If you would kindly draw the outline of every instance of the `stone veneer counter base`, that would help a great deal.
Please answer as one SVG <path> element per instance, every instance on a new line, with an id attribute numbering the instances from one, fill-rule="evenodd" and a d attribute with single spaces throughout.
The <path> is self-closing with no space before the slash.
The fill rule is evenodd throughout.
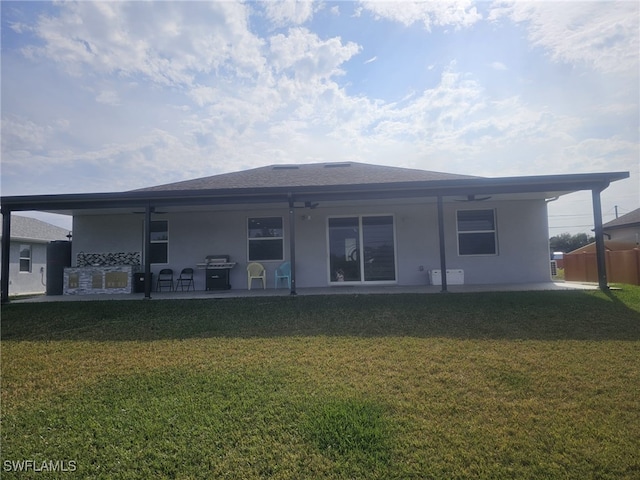
<path id="1" fill-rule="evenodd" d="M 64 268 L 64 295 L 103 294 L 120 294 L 133 292 L 134 278 L 134 274 L 138 272 L 139 267 L 130 265 L 122 265 L 118 266 L 100 266 Z"/>

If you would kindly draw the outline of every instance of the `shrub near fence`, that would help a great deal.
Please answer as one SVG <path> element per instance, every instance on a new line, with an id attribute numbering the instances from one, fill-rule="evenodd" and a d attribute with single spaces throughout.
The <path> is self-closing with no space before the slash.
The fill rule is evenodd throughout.
<path id="1" fill-rule="evenodd" d="M 608 282 L 628 284 L 640 285 L 640 248 L 626 250 L 606 251 L 605 256 L 607 278 Z M 598 282 L 598 278 L 596 254 L 592 252 L 580 251 L 564 255 L 565 265 L 565 281 L 575 281 Z"/>

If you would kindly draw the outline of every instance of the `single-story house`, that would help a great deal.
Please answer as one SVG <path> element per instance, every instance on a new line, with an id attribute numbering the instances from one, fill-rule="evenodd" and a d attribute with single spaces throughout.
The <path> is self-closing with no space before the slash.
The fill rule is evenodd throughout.
<path id="1" fill-rule="evenodd" d="M 8 261 L 8 295 L 40 294 L 46 292 L 47 270 L 47 254 L 48 244 L 53 241 L 64 241 L 68 239 L 69 231 L 62 228 L 34 218 L 14 215 L 11 220 Z M 0 226 L 0 237 L 4 237 L 2 229 Z"/>
<path id="2" fill-rule="evenodd" d="M 145 296 L 149 298 L 161 269 L 171 268 L 177 275 L 185 267 L 195 268 L 195 289 L 206 289 L 209 269 L 215 270 L 219 288 L 248 289 L 247 264 L 258 262 L 266 269 L 266 287 L 275 287 L 275 270 L 288 261 L 291 269 L 286 284 L 294 295 L 297 287 L 316 287 L 377 284 L 406 285 L 440 284 L 445 292 L 449 282 L 472 284 L 550 282 L 547 202 L 565 194 L 583 190 L 592 191 L 596 236 L 602 240 L 600 193 L 614 181 L 628 178 L 628 172 L 487 178 L 351 162 L 292 165 L 274 165 L 125 192 L 2 197 L 2 213 L 5 224 L 13 211 L 42 210 L 73 215 L 72 268 L 108 268 L 111 280 L 101 280 L 94 269 L 90 281 L 97 290 L 129 286 L 124 272 L 112 270 L 118 261 L 142 272 Z M 81 271 L 74 271 L 67 280 L 70 289 L 79 287 Z M 602 267 L 600 285 L 606 289 L 606 274 Z M 208 266 L 206 258 L 216 261 Z"/>
<path id="3" fill-rule="evenodd" d="M 608 239 L 613 241 L 630 243 L 637 246 L 640 245 L 640 207 L 613 220 L 608 222 L 603 225 L 603 233 Z"/>

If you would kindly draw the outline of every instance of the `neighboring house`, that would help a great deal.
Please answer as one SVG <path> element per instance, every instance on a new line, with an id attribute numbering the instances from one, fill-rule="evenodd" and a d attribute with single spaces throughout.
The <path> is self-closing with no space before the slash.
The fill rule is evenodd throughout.
<path id="1" fill-rule="evenodd" d="M 162 268 L 172 268 L 177 275 L 183 267 L 197 267 L 208 255 L 225 256 L 237 264 L 228 273 L 232 289 L 247 289 L 247 264 L 259 261 L 266 269 L 267 287 L 274 288 L 274 272 L 285 260 L 291 263 L 291 294 L 298 287 L 314 287 L 366 285 L 423 285 L 441 282 L 445 291 L 450 280 L 440 272 L 451 270 L 451 283 L 477 284 L 550 282 L 547 201 L 575 191 L 592 190 L 596 218 L 600 218 L 600 194 L 611 182 L 628 178 L 628 172 L 487 178 L 350 162 L 295 165 L 276 165 L 125 192 L 14 197 L 2 198 L 3 215 L 10 217 L 12 211 L 43 210 L 73 215 L 72 266 L 100 266 L 122 261 L 154 275 L 154 280 Z M 195 289 L 206 289 L 205 272 L 196 270 Z M 146 275 L 145 295 L 149 296 L 152 281 Z M 122 278 L 111 272 L 113 285 L 120 285 Z"/>
<path id="2" fill-rule="evenodd" d="M 34 218 L 12 215 L 11 227 L 9 263 L 9 294 L 13 295 L 45 293 L 46 289 L 47 246 L 51 241 L 62 240 L 68 240 L 69 231 Z M 2 230 L 0 225 L 0 238 L 2 235 Z"/>
<path id="3" fill-rule="evenodd" d="M 603 225 L 603 232 L 608 239 L 613 241 L 630 243 L 637 246 L 640 245 L 640 208 L 619 217 Z"/>

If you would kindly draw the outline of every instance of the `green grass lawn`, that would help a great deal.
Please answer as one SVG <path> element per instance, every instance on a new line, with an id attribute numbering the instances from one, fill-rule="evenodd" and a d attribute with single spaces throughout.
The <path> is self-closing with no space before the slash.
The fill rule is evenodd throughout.
<path id="1" fill-rule="evenodd" d="M 2 478 L 166 478 L 295 479 L 318 478 L 424 479 L 515 478 L 636 479 L 640 477 L 640 288 L 626 286 L 610 293 L 569 291 L 423 295 L 357 295 L 191 300 L 11 304 L 2 308 L 2 463 Z M 26 459 L 33 462 L 25 474 L 14 471 Z"/>

